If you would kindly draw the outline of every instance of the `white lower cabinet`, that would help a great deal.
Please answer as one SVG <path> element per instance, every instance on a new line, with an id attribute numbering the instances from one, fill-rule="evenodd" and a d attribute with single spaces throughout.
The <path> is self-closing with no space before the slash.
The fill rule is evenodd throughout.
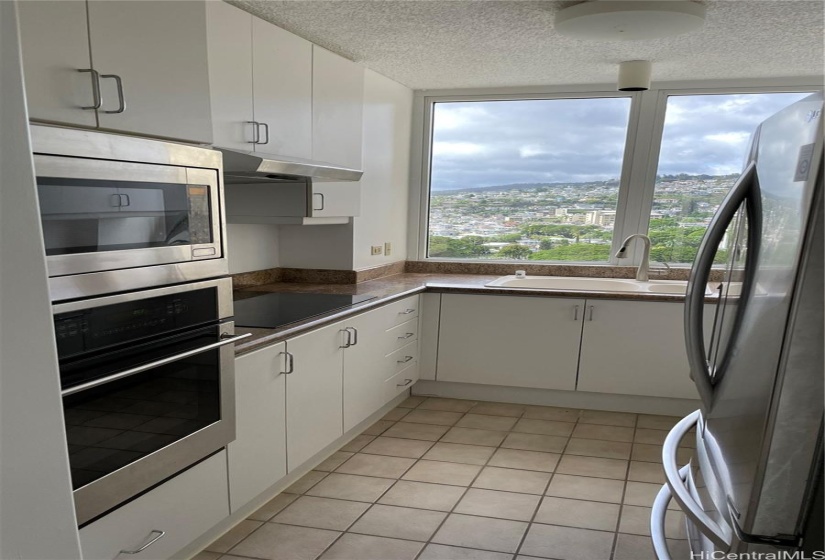
<path id="1" fill-rule="evenodd" d="M 397 361 L 402 360 L 405 366 L 417 365 L 419 296 L 415 295 L 392 303 L 355 317 L 346 322 L 346 326 L 352 333 L 355 343 L 344 351 L 344 430 L 348 431 L 407 388 L 417 379 L 417 366 L 415 378 L 397 391 L 388 391 L 389 380 L 395 377 L 399 370 Z M 407 352 L 398 357 L 403 350 Z"/>
<path id="2" fill-rule="evenodd" d="M 468 383 L 674 398 L 697 399 L 698 395 L 690 377 L 684 342 L 684 303 L 559 298 L 444 294 L 441 299 L 436 371 L 436 380 Z M 714 308 L 709 304 L 705 310 L 706 332 L 710 332 Z"/>
<path id="3" fill-rule="evenodd" d="M 292 471 L 339 437 L 343 435 L 343 389 L 342 385 L 343 349 L 345 337 L 344 324 L 339 322 L 288 340 L 285 346 L 292 363 L 288 364 L 286 384 L 287 420 L 287 460 L 288 472 Z"/>
<path id="4" fill-rule="evenodd" d="M 284 343 L 279 343 L 238 357 L 235 362 L 236 424 L 236 439 L 228 446 L 230 506 L 232 511 L 236 511 L 287 474 L 286 439 L 286 384 Z"/>
<path id="5" fill-rule="evenodd" d="M 81 547 L 84 560 L 109 560 L 116 557 L 135 559 L 162 559 L 169 558 L 206 532 L 229 515 L 226 451 L 221 451 L 102 518 L 84 527 L 79 531 Z"/>
<path id="6" fill-rule="evenodd" d="M 584 299 L 533 297 L 443 294 L 441 300 L 440 330 L 437 363 L 437 380 L 508 386 L 566 390 L 575 390 L 581 327 L 581 315 L 584 304 Z"/>
<path id="7" fill-rule="evenodd" d="M 684 305 L 679 303 L 601 300 L 588 300 L 584 323 L 579 371 L 578 390 L 605 393 L 693 399 L 699 398 L 695 386 L 689 375 L 689 367 L 685 348 L 684 325 Z M 712 321 L 712 309 L 709 305 L 705 315 L 706 321 Z"/>

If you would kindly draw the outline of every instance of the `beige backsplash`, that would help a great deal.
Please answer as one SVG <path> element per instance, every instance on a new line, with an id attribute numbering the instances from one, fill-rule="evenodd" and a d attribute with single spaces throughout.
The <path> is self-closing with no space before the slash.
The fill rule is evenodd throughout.
<path id="1" fill-rule="evenodd" d="M 511 275 L 517 270 L 525 270 L 529 275 L 579 277 L 612 278 L 635 278 L 636 267 L 626 266 L 565 264 L 504 263 L 486 262 L 399 261 L 394 263 L 355 271 L 345 270 L 282 268 L 275 268 L 232 275 L 233 285 L 235 289 L 278 282 L 336 284 L 354 284 L 402 273 L 446 274 Z M 688 280 L 690 268 L 672 268 L 668 270 L 664 268 L 652 267 L 650 277 L 654 279 L 671 280 Z M 722 280 L 723 270 L 714 270 L 711 274 L 711 281 Z"/>

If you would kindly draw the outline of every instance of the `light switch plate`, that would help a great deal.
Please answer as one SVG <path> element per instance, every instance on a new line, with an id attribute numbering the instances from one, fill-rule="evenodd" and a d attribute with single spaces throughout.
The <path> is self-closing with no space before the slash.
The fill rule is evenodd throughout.
<path id="1" fill-rule="evenodd" d="M 382 246 L 378 245 L 380 246 L 371 246 L 371 255 L 373 256 L 382 254 Z"/>
<path id="2" fill-rule="evenodd" d="M 384 245 L 384 254 L 386 255 L 390 255 L 392 251 L 392 246 L 391 242 L 385 242 Z"/>

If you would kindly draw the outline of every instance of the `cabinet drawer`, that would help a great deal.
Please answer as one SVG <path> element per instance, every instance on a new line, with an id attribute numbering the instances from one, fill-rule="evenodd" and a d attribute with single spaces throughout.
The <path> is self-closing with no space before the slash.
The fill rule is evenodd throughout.
<path id="1" fill-rule="evenodd" d="M 390 353 L 409 344 L 418 340 L 418 334 L 419 320 L 416 318 L 405 322 L 390 329 L 385 332 L 385 342 L 386 354 Z"/>
<path id="2" fill-rule="evenodd" d="M 417 361 L 411 361 L 411 365 L 406 367 L 385 381 L 384 388 L 385 401 L 388 401 L 410 388 L 419 378 L 419 365 Z"/>
<path id="3" fill-rule="evenodd" d="M 417 340 L 391 353 L 386 356 L 387 364 L 387 371 L 389 375 L 394 375 L 399 372 L 418 362 L 419 349 Z"/>
<path id="4" fill-rule="evenodd" d="M 83 558 L 87 560 L 112 559 L 119 556 L 134 559 L 150 559 L 155 560 L 168 558 L 199 537 L 229 515 L 226 458 L 227 453 L 223 450 L 109 514 L 79 530 Z M 123 551 L 136 551 L 158 535 L 160 531 L 165 531 L 164 535 L 139 553 L 123 555 Z"/>
<path id="5" fill-rule="evenodd" d="M 389 329 L 396 326 L 418 317 L 419 307 L 419 296 L 415 295 L 389 304 L 379 309 L 380 313 L 380 319 L 382 322 L 384 329 Z"/>

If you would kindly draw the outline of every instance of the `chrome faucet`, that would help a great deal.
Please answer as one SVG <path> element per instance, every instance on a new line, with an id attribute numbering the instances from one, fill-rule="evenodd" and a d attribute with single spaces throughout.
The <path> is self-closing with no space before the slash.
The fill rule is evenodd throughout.
<path id="1" fill-rule="evenodd" d="M 649 258 L 651 243 L 650 239 L 648 236 L 641 234 L 632 234 L 625 239 L 615 256 L 620 259 L 627 256 L 626 252 L 630 241 L 637 237 L 643 241 L 644 245 L 641 261 L 637 269 L 636 280 L 642 282 L 647 282 L 649 279 L 648 275 L 649 265 Z"/>

